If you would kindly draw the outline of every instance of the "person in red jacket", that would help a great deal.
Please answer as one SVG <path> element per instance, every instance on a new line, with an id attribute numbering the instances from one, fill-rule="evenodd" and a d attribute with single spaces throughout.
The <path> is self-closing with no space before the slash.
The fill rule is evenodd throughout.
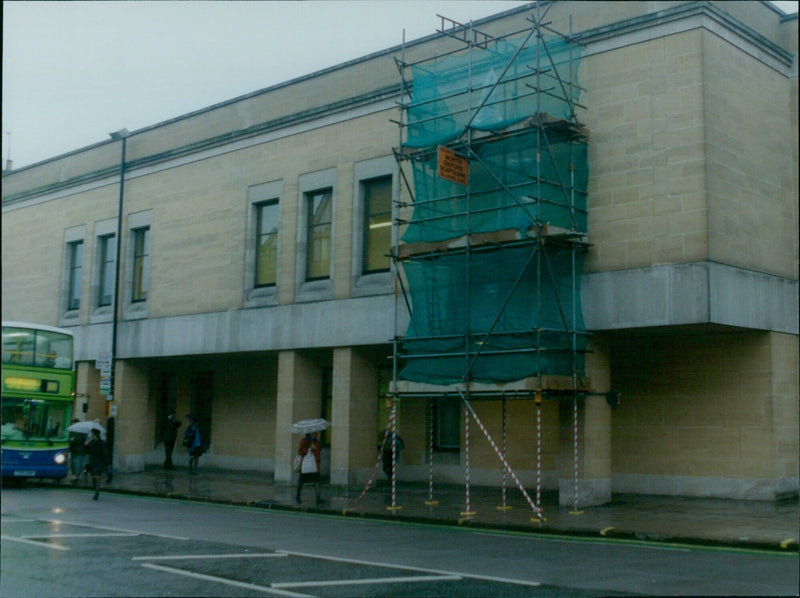
<path id="1" fill-rule="evenodd" d="M 319 441 L 317 431 L 306 435 L 299 441 L 298 454 L 302 459 L 301 463 L 296 495 L 296 500 L 297 504 L 301 504 L 301 493 L 305 483 L 313 483 L 316 495 L 316 505 L 322 504 L 320 489 L 320 482 L 321 446 Z"/>

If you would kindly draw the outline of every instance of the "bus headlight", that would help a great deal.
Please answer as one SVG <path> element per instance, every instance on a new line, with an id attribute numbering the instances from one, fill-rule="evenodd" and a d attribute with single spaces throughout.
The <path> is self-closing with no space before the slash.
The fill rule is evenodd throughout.
<path id="1" fill-rule="evenodd" d="M 55 464 L 62 465 L 67 462 L 67 458 L 66 453 L 61 452 L 63 453 L 57 453 L 54 457 Z"/>

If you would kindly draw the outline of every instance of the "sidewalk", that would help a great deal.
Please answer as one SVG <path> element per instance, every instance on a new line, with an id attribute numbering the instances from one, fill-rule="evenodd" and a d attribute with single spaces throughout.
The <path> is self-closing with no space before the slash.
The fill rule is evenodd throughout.
<path id="1" fill-rule="evenodd" d="M 322 512 L 348 516 L 466 526 L 534 533 L 753 548 L 797 552 L 800 523 L 798 499 L 775 502 L 730 500 L 726 499 L 614 494 L 611 504 L 586 508 L 578 515 L 569 507 L 558 507 L 556 492 L 543 493 L 541 502 L 545 519 L 540 523 L 519 490 L 512 486 L 506 490 L 506 508 L 502 510 L 502 492 L 498 488 L 471 487 L 469 511 L 475 514 L 466 515 L 466 492 L 464 486 L 438 485 L 434 487 L 433 499 L 439 504 L 430 505 L 428 484 L 399 482 L 397 486 L 395 504 L 392 509 L 391 486 L 382 480 L 360 497 L 362 488 L 348 490 L 323 484 L 322 494 L 325 504 L 316 507 L 312 486 L 304 488 L 302 506 L 294 503 L 295 486 L 274 483 L 270 474 L 200 469 L 199 475 L 190 475 L 184 467 L 168 472 L 159 467 L 148 467 L 145 472 L 116 474 L 111 484 L 104 487 L 103 491 L 240 505 L 261 508 Z M 533 499 L 533 490 L 526 489 Z"/>

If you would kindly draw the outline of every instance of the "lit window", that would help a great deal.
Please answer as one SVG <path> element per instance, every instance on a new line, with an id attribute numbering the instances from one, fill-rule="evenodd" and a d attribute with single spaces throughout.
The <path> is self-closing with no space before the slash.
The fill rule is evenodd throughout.
<path id="1" fill-rule="evenodd" d="M 322 190 L 305 193 L 308 211 L 307 218 L 307 259 L 306 278 L 309 280 L 329 278 L 330 276 L 332 213 L 332 190 L 328 188 Z"/>
<path id="2" fill-rule="evenodd" d="M 363 273 L 368 273 L 386 271 L 390 269 L 390 259 L 389 254 L 391 246 L 392 208 L 391 200 L 392 196 L 392 179 L 390 175 L 382 177 L 363 181 L 364 213 L 364 252 L 362 269 Z"/>
<path id="3" fill-rule="evenodd" d="M 147 301 L 149 289 L 150 267 L 150 231 L 149 227 L 144 227 L 133 230 L 133 243 L 134 247 L 133 264 L 133 285 L 131 298 L 133 302 Z"/>
<path id="4" fill-rule="evenodd" d="M 83 240 L 72 242 L 68 244 L 69 261 L 69 273 L 67 310 L 76 310 L 80 308 L 80 304 L 82 284 L 83 250 Z"/>
<path id="5" fill-rule="evenodd" d="M 116 247 L 116 236 L 112 234 L 99 237 L 100 263 L 100 272 L 98 302 L 98 306 L 110 306 L 114 295 L 115 273 Z"/>
<path id="6" fill-rule="evenodd" d="M 278 234 L 280 219 L 279 203 L 277 199 L 255 204 L 257 222 L 256 234 L 255 287 L 274 285 L 277 283 L 278 261 Z"/>

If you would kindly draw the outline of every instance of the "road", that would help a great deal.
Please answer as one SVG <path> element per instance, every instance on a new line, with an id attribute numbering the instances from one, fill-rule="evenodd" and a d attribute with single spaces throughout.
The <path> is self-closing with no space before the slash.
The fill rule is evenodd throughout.
<path id="1" fill-rule="evenodd" d="M 630 542 L 545 538 L 527 534 L 488 532 L 472 529 L 387 522 L 109 494 L 94 502 L 89 491 L 41 487 L 2 489 L 2 570 L 0 593 L 3 597 L 88 596 L 485 596 L 508 597 L 630 595 L 798 595 L 798 555 L 727 549 L 694 548 Z"/>

